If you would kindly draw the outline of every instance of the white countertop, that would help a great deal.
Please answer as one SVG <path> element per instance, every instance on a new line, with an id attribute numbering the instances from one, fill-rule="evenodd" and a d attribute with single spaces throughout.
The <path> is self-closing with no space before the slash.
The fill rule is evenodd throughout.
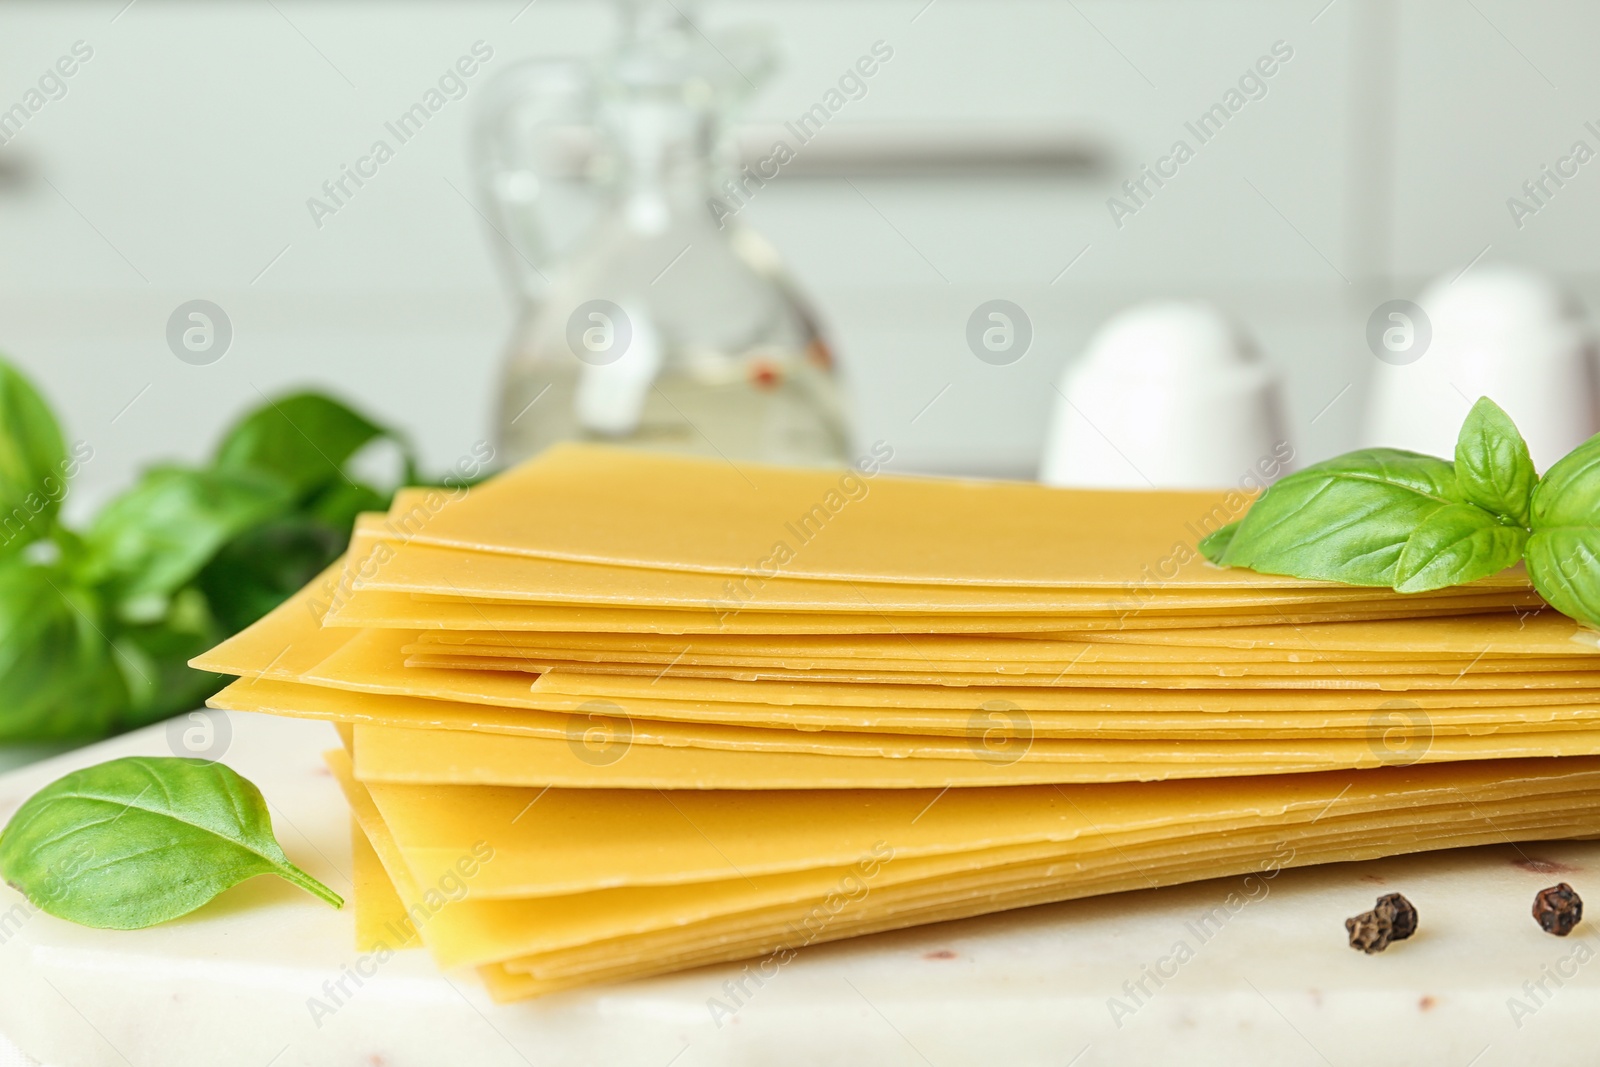
<path id="1" fill-rule="evenodd" d="M 318 1027 L 307 1002 L 354 960 L 350 911 L 336 912 L 279 881 L 263 878 L 235 889 L 189 918 L 130 934 L 79 928 L 29 910 L 16 893 L 0 887 L 0 1029 L 48 1067 L 355 1064 L 408 1067 L 595 1064 L 688 1067 L 740 1064 L 1099 1065 L 1180 1061 L 1191 1064 L 1593 1064 L 1600 1022 L 1600 933 L 1593 918 L 1565 941 L 1541 933 L 1528 914 L 1536 891 L 1563 879 L 1600 901 L 1600 842 L 1490 847 L 1284 872 L 1267 884 L 1228 879 L 1057 905 L 809 948 L 717 1026 L 708 1004 L 741 969 L 725 966 L 506 1006 L 493 1005 L 470 973 L 442 975 L 422 952 L 401 952 Z M 350 860 L 346 807 L 318 755 L 336 741 L 324 724 L 233 714 L 233 739 L 224 760 L 260 785 L 272 805 L 277 833 L 292 859 L 348 897 Z M 0 777 L 0 818 L 6 818 L 32 791 L 71 768 L 126 754 L 167 754 L 164 728 L 155 727 Z M 1420 909 L 1419 934 L 1370 958 L 1346 948 L 1342 920 L 1398 889 Z M 1195 925 L 1202 914 L 1256 893 L 1202 940 Z M 1148 968 L 1170 974 L 1135 998 L 1124 989 Z"/>

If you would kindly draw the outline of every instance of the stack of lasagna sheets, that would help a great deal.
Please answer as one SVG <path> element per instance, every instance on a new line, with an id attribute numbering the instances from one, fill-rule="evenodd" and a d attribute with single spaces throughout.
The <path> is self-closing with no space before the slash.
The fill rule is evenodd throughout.
<path id="1" fill-rule="evenodd" d="M 387 514 L 364 517 L 346 558 L 288 603 L 195 663 L 237 677 L 213 706 L 334 721 L 345 746 L 328 757 L 354 812 L 357 932 L 367 950 L 421 940 L 444 968 L 476 966 L 499 999 L 796 950 L 811 943 L 1051 901 L 1296 865 L 1472 844 L 1600 834 L 1600 673 L 1594 635 L 1543 606 L 1518 570 L 1464 587 L 1416 596 L 1214 568 L 1196 554 L 1195 541 L 1248 506 L 1243 494 L 1063 491 L 1028 485 L 892 477 L 875 470 L 802 471 L 566 445 L 472 490 L 406 490 Z"/>

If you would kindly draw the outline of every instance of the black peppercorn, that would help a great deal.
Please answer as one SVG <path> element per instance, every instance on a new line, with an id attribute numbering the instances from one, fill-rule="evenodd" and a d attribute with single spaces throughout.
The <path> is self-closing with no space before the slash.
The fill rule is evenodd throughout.
<path id="1" fill-rule="evenodd" d="M 1569 884 L 1563 882 L 1539 892 L 1536 896 L 1532 910 L 1533 916 L 1543 930 L 1556 936 L 1567 936 L 1582 918 L 1582 900 Z"/>
<path id="2" fill-rule="evenodd" d="M 1369 954 L 1384 951 L 1392 941 L 1407 939 L 1416 932 L 1418 921 L 1417 910 L 1403 895 L 1396 893 L 1380 897 L 1372 910 L 1345 920 L 1350 946 Z"/>
<path id="3" fill-rule="evenodd" d="M 1392 930 L 1387 922 L 1379 917 L 1374 911 L 1369 911 L 1345 920 L 1350 946 L 1369 954 L 1381 951 L 1386 948 L 1391 938 Z"/>
<path id="4" fill-rule="evenodd" d="M 1391 940 L 1405 940 L 1416 932 L 1418 921 L 1417 911 L 1408 899 L 1398 893 L 1391 893 L 1377 899 L 1374 910 L 1380 914 L 1388 912 L 1392 929 Z"/>

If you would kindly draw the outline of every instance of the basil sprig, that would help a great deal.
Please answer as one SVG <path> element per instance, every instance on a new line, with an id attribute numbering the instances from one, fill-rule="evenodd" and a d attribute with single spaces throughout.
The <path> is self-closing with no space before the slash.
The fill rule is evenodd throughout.
<path id="1" fill-rule="evenodd" d="M 6 724 L 0 736 L 17 735 L 38 739 L 63 740 L 106 733 L 130 697 L 113 647 L 103 635 L 104 618 L 94 597 L 74 584 L 72 576 L 59 566 L 25 562 L 19 557 L 0 558 L 0 692 Z"/>
<path id="2" fill-rule="evenodd" d="M 1273 574 L 1392 588 L 1401 593 L 1418 593 L 1476 581 L 1525 560 L 1534 588 L 1557 610 L 1591 626 L 1600 626 L 1600 434 L 1589 440 L 1538 477 L 1526 444 L 1510 417 L 1486 396 L 1475 403 L 1460 431 L 1453 461 L 1398 449 L 1367 449 L 1348 453 L 1286 476 L 1266 491 L 1242 519 L 1206 536 L 1198 547 L 1211 562 Z"/>
<path id="3" fill-rule="evenodd" d="M 79 530 L 69 529 L 59 514 L 73 474 L 95 457 L 92 445 L 79 441 L 69 448 L 48 403 L 22 374 L 0 357 L 0 742 L 90 739 L 137 727 L 198 706 L 225 682 L 220 676 L 190 668 L 187 661 L 259 618 L 313 578 L 345 549 L 356 513 L 387 508 L 389 489 L 370 486 L 360 473 L 370 445 L 399 451 L 401 481 L 417 481 L 415 456 L 401 434 L 328 397 L 302 392 L 268 399 L 229 428 L 208 464 L 152 466 Z"/>
<path id="4" fill-rule="evenodd" d="M 1526 566 L 1536 589 L 1557 611 L 1600 627 L 1600 435 L 1595 436 L 1552 466 L 1532 494 L 1531 515 L 1532 532 L 1525 549 Z"/>
<path id="5" fill-rule="evenodd" d="M 258 788 L 225 765 L 193 759 L 126 757 L 76 771 L 52 783 L 24 802 L 0 835 L 0 875 L 42 911 L 85 926 L 109 929 L 141 929 L 190 913 L 229 888 L 258 875 L 275 874 L 338 908 L 343 898 L 290 862 L 274 837 L 268 807 Z"/>
<path id="6" fill-rule="evenodd" d="M 1473 406 L 1459 433 L 1455 454 L 1455 466 L 1460 488 L 1465 499 L 1509 523 L 1525 528 L 1530 526 L 1531 500 L 1539 479 L 1526 443 L 1507 413 L 1485 396 Z"/>
<path id="7" fill-rule="evenodd" d="M 30 382 L 14 368 L 0 360 L 0 426 L 5 432 L 0 434 L 0 555 L 13 553 L 47 532 L 60 508 L 67 477 L 76 467 L 49 406 Z"/>

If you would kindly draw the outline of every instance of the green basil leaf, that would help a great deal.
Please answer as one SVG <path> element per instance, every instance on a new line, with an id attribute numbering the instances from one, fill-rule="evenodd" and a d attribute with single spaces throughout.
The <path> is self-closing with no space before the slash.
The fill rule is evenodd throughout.
<path id="1" fill-rule="evenodd" d="M 1600 526 L 1579 527 L 1569 526 L 1535 530 L 1530 536 L 1525 547 L 1525 558 L 1529 574 L 1536 591 L 1557 611 L 1592 627 L 1600 628 Z"/>
<path id="2" fill-rule="evenodd" d="M 1418 593 L 1470 582 L 1495 574 L 1520 561 L 1528 534 L 1521 526 L 1508 524 L 1476 504 L 1451 504 L 1434 511 L 1418 525 L 1403 547 L 1394 576 L 1394 588 L 1400 593 Z"/>
<path id="3" fill-rule="evenodd" d="M 361 448 L 378 439 L 391 439 L 401 447 L 407 478 L 415 473 L 415 460 L 405 440 L 399 434 L 376 423 L 336 400 L 316 393 L 300 393 L 269 401 L 240 420 L 225 436 L 217 451 L 216 466 L 229 470 L 256 470 L 271 473 L 292 487 L 297 500 L 347 478 L 346 464 Z"/>
<path id="4" fill-rule="evenodd" d="M 304 586 L 336 559 L 348 543 L 348 526 L 341 530 L 305 515 L 292 515 L 252 528 L 225 545 L 199 574 L 198 585 L 205 593 L 221 625 L 231 634 L 252 624 Z"/>
<path id="5" fill-rule="evenodd" d="M 250 471 L 204 471 L 165 466 L 148 471 L 137 485 L 110 503 L 98 516 L 87 533 L 88 551 L 83 570 L 87 580 L 107 587 L 121 617 L 136 622 L 152 622 L 165 612 L 168 597 L 193 579 L 223 545 L 247 529 L 285 511 L 291 504 L 289 488 L 276 479 Z"/>
<path id="6" fill-rule="evenodd" d="M 113 929 L 141 929 L 187 914 L 238 883 L 260 875 L 275 874 L 339 908 L 343 902 L 339 896 L 290 862 L 274 838 L 267 804 L 255 785 L 220 763 L 170 757 L 125 757 L 68 774 L 25 801 L 0 836 L 0 874 L 41 910 L 81 925 Z"/>
<path id="7" fill-rule="evenodd" d="M 1252 506 L 1231 537 L 1220 562 L 1227 566 L 1244 566 L 1261 572 L 1371 586 L 1392 586 L 1403 548 L 1416 528 L 1435 511 L 1462 500 L 1452 464 L 1444 459 L 1396 449 L 1367 449 L 1346 454 L 1286 476 L 1269 488 Z"/>
<path id="8" fill-rule="evenodd" d="M 77 586 L 64 569 L 30 563 L 16 556 L 0 562 L 0 742 L 38 741 L 100 736 L 108 732 L 128 705 L 129 694 L 111 644 L 105 635 L 101 608 L 91 591 Z"/>
<path id="9" fill-rule="evenodd" d="M 1567 526 L 1591 527 L 1600 525 L 1600 435 L 1595 435 L 1553 464 L 1534 489 L 1530 511 L 1533 529 Z"/>
<path id="10" fill-rule="evenodd" d="M 1455 470 L 1462 493 L 1466 500 L 1521 526 L 1529 526 L 1531 498 L 1539 479 L 1525 441 L 1508 414 L 1487 397 L 1481 397 L 1473 407 L 1461 427 L 1455 452 Z"/>
<path id="11" fill-rule="evenodd" d="M 28 380 L 4 359 L 0 359 L 0 553 L 14 551 L 42 536 L 51 527 L 66 489 L 66 478 L 75 465 L 68 458 L 61 431 L 48 405 Z"/>
<path id="12" fill-rule="evenodd" d="M 347 540 L 358 515 L 365 512 L 383 512 L 388 510 L 393 494 L 384 494 L 365 484 L 342 481 L 326 487 L 305 504 L 305 512 L 337 531 Z"/>
<path id="13" fill-rule="evenodd" d="M 1557 610 L 1588 625 L 1600 627 L 1600 435 L 1596 435 L 1551 466 L 1533 492 L 1531 515 L 1533 530 L 1525 550 L 1528 571 L 1536 590 Z"/>
<path id="14" fill-rule="evenodd" d="M 229 680 L 224 676 L 190 668 L 187 663 L 227 636 L 216 620 L 204 594 L 196 587 L 185 587 L 172 598 L 166 615 L 156 623 L 123 628 L 114 641 L 130 692 L 131 702 L 118 725 L 123 729 L 133 729 L 200 706 Z"/>
<path id="15" fill-rule="evenodd" d="M 1205 558 L 1213 563 L 1220 564 L 1240 525 L 1240 521 L 1235 521 L 1224 526 L 1202 538 L 1197 544 L 1197 548 Z"/>

